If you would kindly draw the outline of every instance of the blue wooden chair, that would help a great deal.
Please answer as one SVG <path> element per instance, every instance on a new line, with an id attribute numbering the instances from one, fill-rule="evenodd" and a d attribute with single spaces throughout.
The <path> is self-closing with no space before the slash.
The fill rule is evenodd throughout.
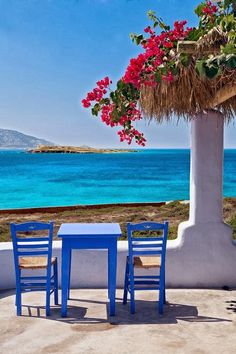
<path id="1" fill-rule="evenodd" d="M 46 315 L 50 316 L 50 296 L 54 291 L 54 302 L 56 306 L 58 303 L 58 281 L 57 258 L 52 256 L 53 223 L 31 222 L 17 224 L 11 223 L 10 227 L 13 244 L 13 247 L 16 279 L 16 299 L 17 315 L 20 316 L 22 312 L 22 305 L 21 294 L 24 292 L 46 290 Z M 23 272 L 28 270 L 47 270 L 45 275 L 30 276 L 22 275 Z M 53 266 L 53 274 L 51 272 Z"/>
<path id="2" fill-rule="evenodd" d="M 163 224 L 154 222 L 144 222 L 142 223 L 134 224 L 128 223 L 127 227 L 129 251 L 126 263 L 124 287 L 123 304 L 127 304 L 127 299 L 128 291 L 130 294 L 130 310 L 133 315 L 135 312 L 135 290 L 159 290 L 159 313 L 163 314 L 163 306 L 165 302 L 165 259 L 168 230 L 168 222 L 164 222 Z M 134 268 L 144 268 L 142 269 L 156 268 L 160 271 L 153 275 L 135 275 Z M 146 234 L 154 231 L 158 235 L 152 238 L 150 237 L 135 237 L 134 233 L 138 231 L 146 236 Z"/>

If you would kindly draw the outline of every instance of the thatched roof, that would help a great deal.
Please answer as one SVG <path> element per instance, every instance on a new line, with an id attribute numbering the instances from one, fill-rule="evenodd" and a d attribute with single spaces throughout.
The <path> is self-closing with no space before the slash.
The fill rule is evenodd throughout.
<path id="1" fill-rule="evenodd" d="M 141 94 L 140 104 L 143 114 L 149 118 L 154 118 L 161 122 L 164 119 L 169 119 L 174 115 L 179 118 L 183 117 L 188 120 L 192 119 L 196 112 L 214 108 L 222 112 L 226 120 L 229 120 L 235 116 L 236 112 L 236 70 L 230 70 L 224 67 L 220 75 L 213 79 L 208 79 L 197 74 L 195 67 L 196 60 L 203 57 L 207 57 L 211 53 L 215 55 L 219 53 L 220 49 L 220 45 L 226 41 L 225 35 L 216 28 L 195 42 L 179 42 L 178 51 L 192 54 L 192 62 L 190 66 L 186 68 L 181 64 L 179 64 L 179 73 L 174 82 L 170 83 L 162 82 L 155 87 L 142 87 Z"/>
<path id="2" fill-rule="evenodd" d="M 155 118 L 159 121 L 171 118 L 174 113 L 178 118 L 183 117 L 189 121 L 197 111 L 202 111 L 211 108 L 216 108 L 222 112 L 227 120 L 233 118 L 236 114 L 236 73 L 226 73 L 213 80 L 203 79 L 198 76 L 194 67 L 186 68 L 182 67 L 180 70 L 180 76 L 171 84 L 163 82 L 155 88 L 149 87 L 142 87 L 141 94 L 140 104 L 143 114 L 150 118 Z M 222 93 L 223 95 L 223 103 L 222 100 Z"/>

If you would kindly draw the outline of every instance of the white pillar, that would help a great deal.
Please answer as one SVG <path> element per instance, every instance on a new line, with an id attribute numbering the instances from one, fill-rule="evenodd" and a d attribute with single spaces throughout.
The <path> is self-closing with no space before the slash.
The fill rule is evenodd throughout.
<path id="1" fill-rule="evenodd" d="M 191 161 L 190 184 L 190 221 L 194 224 L 199 223 L 218 222 L 222 221 L 222 179 L 223 157 L 223 135 L 224 121 L 221 113 L 213 111 L 209 111 L 207 114 L 201 113 L 196 116 L 192 123 L 191 130 Z"/>
<path id="2" fill-rule="evenodd" d="M 180 278 L 175 280 L 180 284 L 183 283 L 187 286 L 198 287 L 204 287 L 230 285 L 236 282 L 236 249 L 232 241 L 232 229 L 222 221 L 222 182 L 223 160 L 223 133 L 224 123 L 222 113 L 210 109 L 208 112 L 198 114 L 192 122 L 191 137 L 191 159 L 190 182 L 190 213 L 189 220 L 180 224 L 178 231 L 178 238 L 172 245 L 170 252 L 174 256 L 173 263 L 167 266 L 168 272 L 173 272 L 176 267 L 179 269 Z"/>

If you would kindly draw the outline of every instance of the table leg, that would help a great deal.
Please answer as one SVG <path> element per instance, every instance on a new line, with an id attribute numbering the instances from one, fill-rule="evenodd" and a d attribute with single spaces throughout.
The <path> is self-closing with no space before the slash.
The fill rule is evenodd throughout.
<path id="1" fill-rule="evenodd" d="M 110 249 L 108 249 L 108 299 L 110 299 L 110 276 L 111 278 L 110 270 L 111 254 Z"/>
<path id="2" fill-rule="evenodd" d="M 67 242 L 62 241 L 62 256 L 61 281 L 62 279 L 61 291 L 62 295 L 61 314 L 62 317 L 66 317 L 67 315 L 67 305 L 68 295 L 69 277 L 69 272 L 70 262 L 69 264 L 70 258 L 70 253 L 71 251 L 69 246 L 67 243 Z"/>
<path id="3" fill-rule="evenodd" d="M 72 251 L 70 248 L 69 259 L 69 272 L 68 287 L 68 299 L 70 299 L 70 292 L 71 278 L 71 263 Z"/>
<path id="4" fill-rule="evenodd" d="M 109 302 L 109 315 L 114 317 L 115 313 L 115 307 L 116 287 L 116 281 L 117 261 L 117 240 L 113 241 L 115 242 L 112 242 L 109 248 L 108 253 L 108 282 Z"/>

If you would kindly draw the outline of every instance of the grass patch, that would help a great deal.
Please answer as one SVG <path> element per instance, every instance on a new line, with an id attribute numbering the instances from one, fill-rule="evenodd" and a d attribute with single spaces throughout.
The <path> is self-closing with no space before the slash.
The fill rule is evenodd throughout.
<path id="1" fill-rule="evenodd" d="M 169 229 L 168 238 L 170 240 L 172 240 L 177 238 L 178 226 L 179 225 L 171 225 L 170 227 L 169 225 Z"/>
<path id="2" fill-rule="evenodd" d="M 189 214 L 189 204 L 174 201 L 161 206 L 157 205 L 125 206 L 123 205 L 97 208 L 87 207 L 69 211 L 59 211 L 51 213 L 45 212 L 39 212 L 32 214 L 8 214 L 0 215 L 0 242 L 10 241 L 9 223 L 14 222 L 19 223 L 33 220 L 38 221 L 43 221 L 47 222 L 51 220 L 55 222 L 55 239 L 59 227 L 62 223 L 83 222 L 111 222 L 120 223 L 123 235 L 122 240 L 127 239 L 126 224 L 128 222 L 137 223 L 145 221 L 151 221 L 162 222 L 165 220 L 169 220 L 169 231 L 168 240 L 177 238 L 178 225 L 182 222 L 188 220 Z M 224 217 L 224 221 L 233 227 L 233 236 L 236 240 L 236 198 L 225 198 L 223 211 Z"/>
<path id="3" fill-rule="evenodd" d="M 1 224 L 0 227 L 0 238 L 1 242 L 6 242 L 10 241 L 10 236 L 9 225 L 7 224 Z"/>
<path id="4" fill-rule="evenodd" d="M 233 239 L 236 239 L 236 215 L 232 215 L 234 216 L 229 220 L 228 219 L 228 224 L 232 227 L 233 231 Z"/>
<path id="5" fill-rule="evenodd" d="M 188 218 L 189 212 L 189 204 L 185 204 L 178 201 L 173 201 L 160 207 L 163 216 L 164 216 L 168 218 L 173 217 L 183 217 Z"/>

